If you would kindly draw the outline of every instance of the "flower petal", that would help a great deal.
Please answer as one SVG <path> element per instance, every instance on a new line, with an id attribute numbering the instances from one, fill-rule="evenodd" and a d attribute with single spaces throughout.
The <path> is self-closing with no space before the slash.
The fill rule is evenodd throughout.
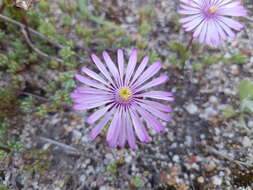
<path id="1" fill-rule="evenodd" d="M 97 67 L 100 71 L 107 79 L 108 80 L 112 83 L 111 84 L 115 85 L 115 84 L 112 79 L 108 71 L 105 67 L 103 63 L 101 61 L 95 54 L 92 54 L 91 57 L 93 61 L 96 65 Z"/>
<path id="2" fill-rule="evenodd" d="M 106 140 L 110 143 L 116 138 L 117 140 L 116 134 L 117 136 L 117 127 L 120 127 L 117 125 L 119 118 L 120 120 L 120 113 L 119 109 L 115 109 L 114 117 L 113 118 L 110 125 L 107 133 Z"/>
<path id="3" fill-rule="evenodd" d="M 134 71 L 137 61 L 137 50 L 135 49 L 133 49 L 130 56 L 126 71 L 125 81 L 125 85 L 128 85 L 130 79 Z"/>
<path id="4" fill-rule="evenodd" d="M 160 111 L 154 107 L 150 106 L 140 103 L 138 103 L 141 107 L 145 109 L 149 112 L 155 116 L 160 119 L 168 122 L 172 120 L 170 116 Z"/>
<path id="5" fill-rule="evenodd" d="M 89 116 L 86 121 L 87 123 L 92 124 L 94 123 L 99 119 L 106 113 L 107 113 L 107 112 L 112 106 L 113 105 L 109 105 L 103 108 L 98 110 Z"/>
<path id="6" fill-rule="evenodd" d="M 139 92 L 146 89 L 159 85 L 166 82 L 168 80 L 168 76 L 164 75 L 162 76 L 161 76 L 149 82 L 143 86 L 137 89 L 136 89 L 135 93 Z"/>
<path id="7" fill-rule="evenodd" d="M 121 130 L 118 137 L 118 144 L 122 149 L 125 145 L 127 136 L 126 132 L 127 134 L 126 129 L 127 131 L 126 126 L 127 128 L 126 113 L 124 112 L 122 112 L 122 125 Z"/>
<path id="8" fill-rule="evenodd" d="M 103 51 L 103 57 L 106 63 L 108 68 L 112 74 L 115 80 L 118 81 L 119 81 L 120 78 L 119 75 L 117 67 L 116 67 L 108 53 L 105 51 Z"/>
<path id="9" fill-rule="evenodd" d="M 145 69 L 147 64 L 149 60 L 149 57 L 145 56 L 142 61 L 137 70 L 135 73 L 134 77 L 133 78 L 130 83 L 130 85 L 132 85 L 144 70 Z"/>
<path id="10" fill-rule="evenodd" d="M 111 116 L 112 113 L 110 112 L 108 112 L 99 122 L 92 130 L 90 134 L 90 138 L 93 139 L 95 139 L 96 138 L 99 133 L 100 135 L 100 133 L 104 127 L 108 122 L 110 120 Z"/>
<path id="11" fill-rule="evenodd" d="M 81 110 L 85 110 L 95 108 L 111 102 L 111 100 L 106 100 L 108 101 L 101 101 L 97 103 L 87 104 L 77 104 L 73 106 L 73 110 L 74 109 L 78 111 Z"/>
<path id="12" fill-rule="evenodd" d="M 121 85 L 123 85 L 124 73 L 124 56 L 123 51 L 119 49 L 117 52 L 118 64 L 120 77 L 121 81 Z"/>
<path id="13" fill-rule="evenodd" d="M 84 94 L 102 94 L 100 95 L 104 94 L 108 94 L 107 95 L 111 94 L 110 92 L 97 89 L 88 87 L 83 87 L 84 86 L 80 87 L 77 87 L 76 90 L 77 92 L 75 93 Z"/>
<path id="14" fill-rule="evenodd" d="M 160 132 L 164 130 L 165 128 L 154 116 L 149 113 L 139 106 L 135 105 L 135 107 L 140 114 L 146 122 L 149 127 L 154 129 L 155 131 Z"/>
<path id="15" fill-rule="evenodd" d="M 134 89 L 135 88 L 139 86 L 155 75 L 161 68 L 161 66 L 160 62 L 156 62 L 154 63 L 150 66 L 147 69 L 137 80 L 133 85 Z"/>
<path id="16" fill-rule="evenodd" d="M 99 83 L 96 82 L 88 78 L 78 74 L 76 74 L 75 77 L 76 79 L 85 84 L 92 87 L 104 90 L 108 91 L 107 90 L 109 89 Z"/>
<path id="17" fill-rule="evenodd" d="M 148 134 L 143 124 L 137 114 L 134 110 L 131 110 L 129 111 L 131 116 L 133 125 L 136 133 L 138 137 L 141 142 L 150 142 L 151 140 L 151 139 Z"/>
<path id="18" fill-rule="evenodd" d="M 130 120 L 130 116 L 129 113 L 126 113 L 126 123 L 127 123 L 126 127 L 126 131 L 128 143 L 131 149 L 135 149 L 137 148 L 136 141 L 133 129 L 132 124 Z"/>
<path id="19" fill-rule="evenodd" d="M 152 107 L 154 107 L 159 110 L 161 111 L 168 112 L 172 112 L 172 108 L 168 105 L 161 104 L 161 103 L 148 100 L 141 99 L 139 100 L 138 101 L 143 103 Z"/>
<path id="20" fill-rule="evenodd" d="M 109 85 L 108 82 L 107 82 L 101 77 L 93 71 L 85 67 L 83 67 L 82 69 L 82 73 L 83 72 L 92 78 L 106 85 Z"/>

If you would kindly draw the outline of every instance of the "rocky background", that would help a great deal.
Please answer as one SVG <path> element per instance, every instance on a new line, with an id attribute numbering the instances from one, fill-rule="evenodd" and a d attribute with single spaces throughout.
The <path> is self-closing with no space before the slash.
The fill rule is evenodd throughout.
<path id="1" fill-rule="evenodd" d="M 237 39 L 227 41 L 217 48 L 201 45 L 194 41 L 189 51 L 185 48 L 191 37 L 189 33 L 185 33 L 178 22 L 180 16 L 176 13 L 179 3 L 175 0 L 115 0 L 111 1 L 95 0 L 54 0 L 38 2 L 27 11 L 20 8 L 13 8 L 15 3 L 2 10 L 0 17 L 0 167 L 0 190 L 138 190 L 251 190 L 253 186 L 253 70 L 253 1 L 243 1 L 249 12 L 249 17 L 239 19 L 245 25 L 245 29 L 239 33 Z M 174 110 L 172 114 L 173 122 L 167 124 L 166 132 L 159 134 L 152 133 L 152 143 L 147 144 L 139 143 L 136 152 L 129 149 L 110 149 L 105 141 L 105 133 L 91 142 L 88 137 L 91 127 L 83 122 L 89 113 L 72 111 L 69 94 L 76 85 L 72 75 L 78 72 L 82 66 L 93 67 L 89 54 L 95 53 L 100 57 L 102 50 L 108 50 L 115 59 L 117 48 L 122 48 L 128 56 L 132 48 L 138 49 L 140 59 L 145 55 L 150 55 L 151 62 L 160 60 L 163 65 L 162 73 L 170 75 L 170 81 L 160 88 L 173 92 L 176 100 L 172 105 Z M 27 24 L 29 28 L 22 24 Z"/>

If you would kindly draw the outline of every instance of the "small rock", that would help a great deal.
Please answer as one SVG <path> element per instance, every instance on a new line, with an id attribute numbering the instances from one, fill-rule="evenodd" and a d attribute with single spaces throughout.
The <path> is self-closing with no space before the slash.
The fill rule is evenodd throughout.
<path id="1" fill-rule="evenodd" d="M 205 181 L 203 176 L 199 176 L 197 179 L 198 183 L 204 183 L 204 181 Z"/>
<path id="2" fill-rule="evenodd" d="M 112 154 L 108 153 L 105 155 L 105 158 L 111 162 L 115 159 L 114 158 Z"/>
<path id="3" fill-rule="evenodd" d="M 231 69 L 230 72 L 231 74 L 235 75 L 239 75 L 240 73 L 239 67 L 236 65 L 232 65 L 230 69 Z"/>
<path id="4" fill-rule="evenodd" d="M 217 97 L 215 96 L 210 96 L 209 98 L 209 102 L 215 105 L 217 105 L 219 102 Z"/>
<path id="5" fill-rule="evenodd" d="M 250 137 L 245 136 L 242 141 L 242 145 L 245 147 L 250 147 L 252 145 L 252 141 L 248 138 Z"/>
<path id="6" fill-rule="evenodd" d="M 216 163 L 215 165 L 214 161 L 209 161 L 208 164 L 205 165 L 205 167 L 207 170 L 208 171 L 213 171 L 216 167 L 217 169 Z"/>
<path id="7" fill-rule="evenodd" d="M 253 120 L 249 120 L 248 122 L 248 126 L 249 128 L 253 128 Z"/>
<path id="8" fill-rule="evenodd" d="M 191 114 L 196 114 L 198 112 L 198 108 L 195 104 L 191 103 L 189 104 L 185 107 L 187 111 Z"/>
<path id="9" fill-rule="evenodd" d="M 106 186 L 102 186 L 98 189 L 101 190 L 113 190 L 113 188 L 111 187 Z"/>
<path id="10" fill-rule="evenodd" d="M 173 161 L 177 163 L 180 162 L 180 157 L 178 155 L 174 155 L 172 159 Z"/>
<path id="11" fill-rule="evenodd" d="M 213 176 L 212 179 L 213 184 L 217 186 L 220 186 L 222 183 L 222 178 L 221 178 L 217 176 Z"/>
<path id="12" fill-rule="evenodd" d="M 128 155 L 128 157 L 127 155 L 125 159 L 126 163 L 130 163 L 132 160 L 132 156 Z"/>
<path id="13" fill-rule="evenodd" d="M 72 132 L 72 136 L 74 140 L 78 140 L 81 139 L 82 135 L 82 133 L 81 132 L 77 130 L 73 130 Z"/>

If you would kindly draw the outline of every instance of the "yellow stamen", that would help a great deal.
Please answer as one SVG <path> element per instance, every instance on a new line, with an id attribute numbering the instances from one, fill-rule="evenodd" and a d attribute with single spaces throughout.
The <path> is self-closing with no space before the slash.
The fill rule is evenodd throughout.
<path id="1" fill-rule="evenodd" d="M 214 14 L 217 10 L 217 8 L 215 7 L 210 7 L 209 10 L 211 14 Z"/>
<path id="2" fill-rule="evenodd" d="M 126 88 L 121 88 L 118 92 L 121 98 L 125 100 L 128 100 L 132 95 L 132 93 L 130 89 Z"/>

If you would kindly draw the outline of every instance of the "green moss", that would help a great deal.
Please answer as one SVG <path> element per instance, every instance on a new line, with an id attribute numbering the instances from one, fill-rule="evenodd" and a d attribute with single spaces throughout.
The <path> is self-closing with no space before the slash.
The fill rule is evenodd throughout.
<path id="1" fill-rule="evenodd" d="M 39 9 L 40 7 L 41 11 L 45 12 L 49 12 L 50 10 L 50 3 L 46 1 L 41 1 L 39 4 Z"/>
<path id="2" fill-rule="evenodd" d="M 130 183 L 136 187 L 137 188 L 142 188 L 143 186 L 142 182 L 140 177 L 136 176 L 135 176 L 130 179 Z"/>
<path id="3" fill-rule="evenodd" d="M 24 158 L 30 161 L 28 162 L 30 163 L 25 164 L 24 169 L 27 173 L 35 172 L 36 173 L 42 174 L 47 171 L 50 167 L 51 166 L 49 157 L 48 152 L 47 150 L 43 150 L 43 151 L 35 149 L 25 153 Z"/>
<path id="4" fill-rule="evenodd" d="M 9 188 L 3 185 L 0 185 L 0 190 L 9 190 Z"/>
<path id="5" fill-rule="evenodd" d="M 116 162 L 112 162 L 114 163 L 110 163 L 107 167 L 107 172 L 108 172 L 113 175 L 116 175 L 117 173 L 117 166 Z"/>
<path id="6" fill-rule="evenodd" d="M 247 59 L 247 57 L 245 55 L 238 53 L 235 54 L 234 53 L 228 61 L 229 63 L 238 64 L 242 64 L 246 63 Z"/>
<path id="7" fill-rule="evenodd" d="M 170 59 L 172 62 L 172 64 L 177 65 L 183 68 L 184 67 L 187 60 L 190 56 L 190 55 L 186 47 L 181 44 L 177 42 L 173 42 L 169 44 L 169 49 L 177 54 L 177 58 L 173 57 Z"/>
<path id="8" fill-rule="evenodd" d="M 218 55 L 220 54 L 217 55 L 205 56 L 203 60 L 203 64 L 209 66 L 213 64 L 217 64 L 219 61 L 223 59 L 223 55 Z"/>
<path id="9" fill-rule="evenodd" d="M 241 101 L 245 99 L 253 99 L 253 82 L 250 80 L 247 79 L 243 80 L 240 82 L 238 90 L 240 98 Z"/>
<path id="10" fill-rule="evenodd" d="M 57 33 L 56 30 L 55 25 L 56 24 L 51 21 L 47 22 L 44 20 L 40 19 L 40 24 L 38 28 L 38 31 L 43 34 L 49 37 L 55 37 Z"/>
<path id="11" fill-rule="evenodd" d="M 182 18 L 182 15 L 176 13 L 174 14 L 173 14 L 170 20 L 173 24 L 174 22 L 175 27 L 174 25 L 174 30 L 176 31 L 180 31 L 179 30 L 181 27 L 181 23 L 179 23 L 179 19 Z"/>

